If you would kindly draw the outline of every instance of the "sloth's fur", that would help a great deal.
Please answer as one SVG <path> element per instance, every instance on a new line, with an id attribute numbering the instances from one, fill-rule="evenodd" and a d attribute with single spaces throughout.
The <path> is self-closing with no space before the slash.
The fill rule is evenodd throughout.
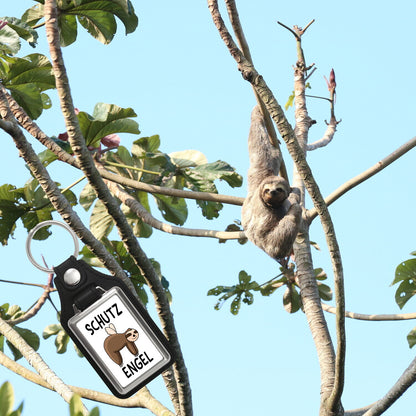
<path id="1" fill-rule="evenodd" d="M 281 162 L 281 155 L 280 150 L 271 145 L 260 109 L 256 106 L 252 112 L 250 132 L 248 141 L 250 164 L 248 175 L 248 193 L 242 208 L 242 222 L 247 238 L 273 258 L 278 261 L 290 255 L 294 241 L 298 232 L 302 214 L 302 210 L 299 204 L 298 190 L 291 188 L 288 182 L 283 177 L 278 176 Z"/>

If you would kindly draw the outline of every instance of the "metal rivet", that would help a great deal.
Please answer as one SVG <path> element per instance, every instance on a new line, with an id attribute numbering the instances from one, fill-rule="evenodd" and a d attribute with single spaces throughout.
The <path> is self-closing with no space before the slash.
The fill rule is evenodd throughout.
<path id="1" fill-rule="evenodd" d="M 63 277 L 66 284 L 73 286 L 77 285 L 80 282 L 81 278 L 80 272 L 76 269 L 75 268 L 71 268 L 67 270 L 66 270 Z"/>

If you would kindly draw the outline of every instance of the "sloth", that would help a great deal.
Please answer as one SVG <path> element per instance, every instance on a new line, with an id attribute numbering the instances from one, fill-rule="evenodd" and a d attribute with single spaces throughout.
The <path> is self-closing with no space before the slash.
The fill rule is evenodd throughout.
<path id="1" fill-rule="evenodd" d="M 104 348 L 110 358 L 118 365 L 122 365 L 123 361 L 120 350 L 126 347 L 134 356 L 138 356 L 138 349 L 134 342 L 138 339 L 139 335 L 136 329 L 129 328 L 123 333 L 117 334 L 114 324 L 110 323 L 109 327 L 104 328 L 109 336 L 104 340 Z"/>
<path id="2" fill-rule="evenodd" d="M 284 259 L 291 254 L 293 244 L 300 227 L 302 211 L 299 201 L 299 190 L 291 187 L 284 177 L 278 176 L 282 159 L 281 151 L 271 144 L 260 109 L 256 106 L 252 113 L 250 131 L 248 141 L 250 164 L 248 175 L 248 193 L 242 208 L 242 225 L 248 239 L 281 264 L 285 264 Z"/>

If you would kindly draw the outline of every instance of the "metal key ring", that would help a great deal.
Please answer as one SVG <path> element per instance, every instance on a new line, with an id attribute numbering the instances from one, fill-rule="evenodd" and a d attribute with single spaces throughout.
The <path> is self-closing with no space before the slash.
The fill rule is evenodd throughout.
<path id="1" fill-rule="evenodd" d="M 29 259 L 32 264 L 37 268 L 48 273 L 54 273 L 54 268 L 50 269 L 42 266 L 35 261 L 31 252 L 31 242 L 35 233 L 40 229 L 47 226 L 52 225 L 57 225 L 62 227 L 66 229 L 71 235 L 73 239 L 75 248 L 74 253 L 74 257 L 77 257 L 79 253 L 79 244 L 77 236 L 71 228 L 66 223 L 55 220 L 48 220 L 38 224 L 32 229 L 30 231 L 27 238 L 26 243 L 26 252 Z"/>

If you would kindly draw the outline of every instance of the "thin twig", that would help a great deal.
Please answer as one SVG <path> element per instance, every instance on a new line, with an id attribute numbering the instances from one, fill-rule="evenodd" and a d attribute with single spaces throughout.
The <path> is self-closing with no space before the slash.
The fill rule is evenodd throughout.
<path id="1" fill-rule="evenodd" d="M 416 313 L 396 314 L 366 314 L 358 313 L 347 311 L 345 311 L 345 317 L 358 320 L 371 321 L 395 321 L 416 319 Z M 322 303 L 322 308 L 327 312 L 334 314 L 336 313 L 336 308 L 327 304 Z"/>
<path id="2" fill-rule="evenodd" d="M 398 148 L 393 152 L 365 171 L 346 182 L 334 191 L 327 197 L 325 198 L 325 202 L 328 206 L 334 202 L 347 192 L 384 169 L 416 146 L 416 136 Z M 314 207 L 307 211 L 307 216 L 310 223 L 317 215 L 317 209 Z"/>

